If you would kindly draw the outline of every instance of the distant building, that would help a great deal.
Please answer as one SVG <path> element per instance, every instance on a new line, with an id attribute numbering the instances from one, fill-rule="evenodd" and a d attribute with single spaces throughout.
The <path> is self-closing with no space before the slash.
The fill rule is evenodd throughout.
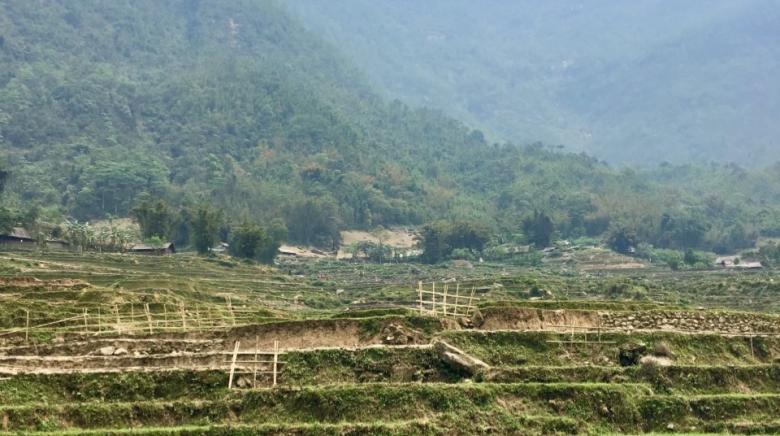
<path id="1" fill-rule="evenodd" d="M 737 256 L 723 256 L 716 258 L 715 264 L 722 267 L 727 268 L 733 268 L 739 261 Z"/>
<path id="2" fill-rule="evenodd" d="M 147 255 L 156 255 L 158 256 L 174 254 L 176 251 L 174 243 L 168 242 L 158 246 L 153 246 L 146 244 L 135 244 L 129 248 L 128 252 L 132 254 Z"/>
<path id="3" fill-rule="evenodd" d="M 0 235 L 0 244 L 2 244 L 4 248 L 12 249 L 13 248 L 34 248 L 36 241 L 25 228 L 15 227 L 11 231 Z"/>
<path id="4" fill-rule="evenodd" d="M 9 232 L 0 234 L 0 249 L 11 250 L 29 250 L 38 248 L 38 242 L 28 230 L 20 227 L 15 227 Z M 48 249 L 58 249 L 65 250 L 69 248 L 69 244 L 65 241 L 53 239 L 45 239 L 45 247 Z"/>
<path id="5" fill-rule="evenodd" d="M 720 267 L 732 269 L 760 269 L 764 266 L 758 261 L 741 260 L 738 256 L 721 256 L 716 259 L 715 264 Z"/>
<path id="6" fill-rule="evenodd" d="M 226 253 L 229 249 L 229 244 L 224 242 L 220 242 L 215 246 L 209 249 L 213 253 Z"/>

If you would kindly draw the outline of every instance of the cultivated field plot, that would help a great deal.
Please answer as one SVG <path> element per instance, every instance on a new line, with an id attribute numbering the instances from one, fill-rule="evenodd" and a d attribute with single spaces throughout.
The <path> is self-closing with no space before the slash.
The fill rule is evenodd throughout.
<path id="1" fill-rule="evenodd" d="M 116 255 L 38 254 L 0 253 L 0 432 L 72 434 L 501 434 L 780 432 L 780 318 L 770 301 L 778 301 L 772 273 L 746 275 L 705 273 L 543 271 L 493 265 L 475 265 L 473 269 L 433 268 L 416 265 L 369 265 L 328 262 L 264 267 L 222 259 L 201 259 L 187 254 L 159 258 Z"/>

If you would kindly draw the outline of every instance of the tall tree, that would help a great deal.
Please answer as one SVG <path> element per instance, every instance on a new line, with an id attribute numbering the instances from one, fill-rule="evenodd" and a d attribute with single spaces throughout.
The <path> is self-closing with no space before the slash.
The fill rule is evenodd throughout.
<path id="1" fill-rule="evenodd" d="M 272 263 L 278 251 L 280 245 L 280 241 L 276 240 L 262 227 L 254 223 L 246 222 L 234 230 L 230 245 L 230 253 L 236 256 L 247 259 L 253 259 L 265 263 Z"/>
<path id="2" fill-rule="evenodd" d="M 0 167 L 0 194 L 1 196 L 4 191 L 5 187 L 7 181 L 10 176 L 10 173 L 6 170 L 4 168 Z"/>
<path id="3" fill-rule="evenodd" d="M 542 248 L 550 246 L 555 228 L 552 219 L 544 213 L 537 211 L 535 211 L 533 215 L 523 220 L 522 225 L 523 232 L 526 236 L 528 241 L 537 247 Z"/>
<path id="4" fill-rule="evenodd" d="M 192 229 L 192 236 L 196 250 L 200 254 L 208 254 L 211 248 L 216 244 L 218 232 L 221 224 L 222 218 L 221 213 L 209 205 L 204 203 L 198 206 L 193 214 Z"/>
<path id="5" fill-rule="evenodd" d="M 156 199 L 144 194 L 130 212 L 139 224 L 143 238 L 148 239 L 154 237 L 165 239 L 169 238 L 174 219 L 174 213 L 163 199 Z"/>

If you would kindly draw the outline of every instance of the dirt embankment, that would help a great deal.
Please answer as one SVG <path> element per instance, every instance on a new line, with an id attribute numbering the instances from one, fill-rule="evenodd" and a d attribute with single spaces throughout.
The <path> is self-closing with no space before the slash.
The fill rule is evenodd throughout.
<path id="1" fill-rule="evenodd" d="M 514 307 L 491 307 L 481 310 L 482 322 L 474 326 L 479 329 L 484 330 L 553 330 L 568 331 L 572 326 L 594 328 L 599 326 L 599 312 L 592 311 L 560 309 L 556 310 Z"/>
<path id="2" fill-rule="evenodd" d="M 374 345 L 405 345 L 410 346 L 428 343 L 427 334 L 405 325 L 401 316 L 369 319 L 341 319 L 295 320 L 236 327 L 223 331 L 200 331 L 116 337 L 112 338 L 83 334 L 70 334 L 56 338 L 51 343 L 7 344 L 0 348 L 0 373 L 73 371 L 77 370 L 175 368 L 205 369 L 224 366 L 225 356 L 232 354 L 236 341 L 240 341 L 241 352 L 272 351 L 275 341 L 279 341 L 280 351 L 326 348 L 350 348 Z"/>

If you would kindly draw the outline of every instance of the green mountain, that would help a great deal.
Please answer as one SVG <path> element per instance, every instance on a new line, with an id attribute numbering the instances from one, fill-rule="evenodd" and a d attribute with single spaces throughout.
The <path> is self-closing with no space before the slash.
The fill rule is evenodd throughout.
<path id="1" fill-rule="evenodd" d="M 780 129 L 780 79 L 780 6 L 774 0 L 696 0 L 681 2 L 665 0 L 572 2 L 567 0 L 490 0 L 478 2 L 466 0 L 343 0 L 303 0 L 283 3 L 304 19 L 308 27 L 343 49 L 385 94 L 413 105 L 438 108 L 499 138 L 522 142 L 542 141 L 588 152 L 611 162 L 646 163 L 712 161 L 755 165 L 778 160 Z"/>
<path id="2" fill-rule="evenodd" d="M 372 94 L 362 77 L 344 63 L 334 51 L 310 35 L 269 1 L 225 1 L 47 2 L 41 5 L 19 0 L 6 2 L 0 14 L 3 30 L 0 69 L 0 127 L 3 148 L 15 173 L 13 187 L 19 200 L 58 205 L 82 218 L 126 214 L 139 191 L 213 199 L 234 210 L 247 209 L 255 214 L 269 213 L 267 205 L 293 201 L 304 194 L 335 199 L 348 211 L 346 225 L 361 225 L 372 217 L 375 224 L 419 220 L 412 202 L 424 199 L 428 175 L 446 160 L 435 158 L 446 151 L 471 146 L 468 129 L 455 122 L 429 112 L 413 112 L 399 104 L 386 104 Z"/>
<path id="3" fill-rule="evenodd" d="M 759 234 L 780 234 L 780 183 L 777 167 L 749 172 L 735 166 L 664 166 L 654 170 L 616 169 L 588 155 L 567 153 L 542 145 L 520 146 L 486 140 L 484 134 L 434 110 L 413 109 L 375 94 L 369 80 L 347 60 L 348 46 L 327 44 L 274 1 L 226 0 L 46 1 L 4 0 L 0 9 L 0 151 L 10 176 L 3 199 L 6 212 L 41 206 L 44 214 L 88 219 L 128 215 L 141 196 L 161 197 L 177 208 L 205 201 L 220 209 L 229 221 L 285 222 L 292 241 L 326 244 L 334 229 L 421 224 L 438 218 L 476 220 L 488 225 L 497 241 L 522 238 L 523 219 L 549 216 L 558 237 L 602 236 L 606 232 L 628 231 L 641 241 L 663 246 L 728 250 L 752 245 Z"/>

